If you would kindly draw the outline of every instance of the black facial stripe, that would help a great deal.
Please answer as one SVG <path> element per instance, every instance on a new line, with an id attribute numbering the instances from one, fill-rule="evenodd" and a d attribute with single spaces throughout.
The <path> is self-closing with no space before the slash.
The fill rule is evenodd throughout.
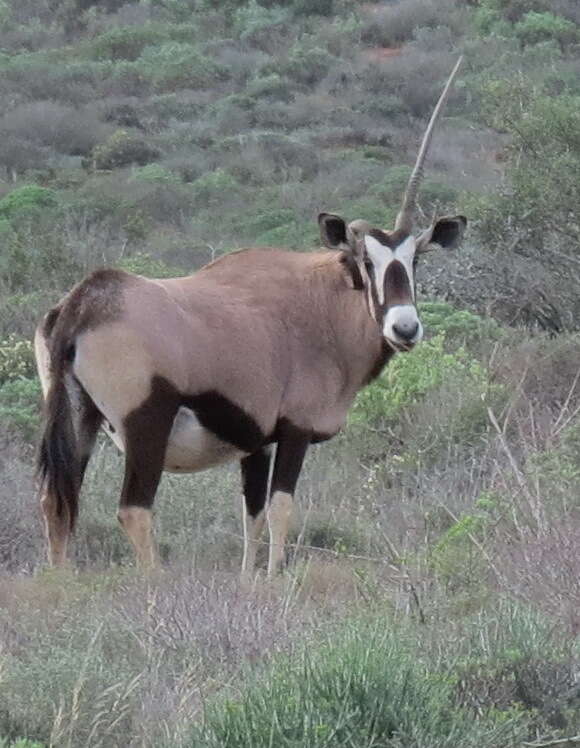
<path id="1" fill-rule="evenodd" d="M 377 321 L 381 319 L 383 308 L 379 301 L 374 265 L 369 259 L 365 263 L 365 267 L 369 277 L 370 290 L 371 296 L 371 303 L 373 307 L 374 316 Z"/>
<path id="2" fill-rule="evenodd" d="M 393 250 L 403 243 L 409 236 L 408 232 L 402 230 L 398 230 L 388 233 L 381 230 L 373 228 L 368 231 L 368 235 L 372 237 L 377 241 Z"/>
<path id="3" fill-rule="evenodd" d="M 413 304 L 414 300 L 408 275 L 405 267 L 400 260 L 395 259 L 389 264 L 385 273 L 384 282 L 384 292 L 385 306 L 389 307 L 397 305 L 402 305 Z"/>

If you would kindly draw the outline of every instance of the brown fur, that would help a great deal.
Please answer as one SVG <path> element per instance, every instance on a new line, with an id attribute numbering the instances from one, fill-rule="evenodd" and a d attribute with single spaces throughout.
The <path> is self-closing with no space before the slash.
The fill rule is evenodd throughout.
<path id="1" fill-rule="evenodd" d="M 248 249 L 221 258 L 186 278 L 151 280 L 114 270 L 97 271 L 75 287 L 47 316 L 37 332 L 37 360 L 47 385 L 46 422 L 39 457 L 44 506 L 53 508 L 46 516 L 48 535 L 54 537 L 57 524 L 61 547 L 66 547 L 62 521 L 72 530 L 77 515 L 79 490 L 95 433 L 103 418 L 110 424 L 109 432 L 125 450 L 126 464 L 121 506 L 150 509 L 162 469 L 167 436 L 180 406 L 192 407 L 201 402 L 229 403 L 227 427 L 239 414 L 251 427 L 253 451 L 274 440 L 284 442 L 274 482 L 293 491 L 307 443 L 330 437 L 341 428 L 356 392 L 384 366 L 391 354 L 385 347 L 379 326 L 369 314 L 364 291 L 355 288 L 342 252 L 293 253 L 284 251 Z M 147 529 L 139 533 L 140 554 L 148 553 Z M 43 348 L 49 353 L 49 371 L 43 361 Z M 275 531 L 278 543 L 285 529 Z"/>

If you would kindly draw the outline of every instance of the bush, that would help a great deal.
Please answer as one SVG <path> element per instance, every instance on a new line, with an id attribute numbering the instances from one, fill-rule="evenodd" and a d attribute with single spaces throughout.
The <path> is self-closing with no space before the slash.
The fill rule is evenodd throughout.
<path id="1" fill-rule="evenodd" d="M 31 332 L 48 308 L 52 302 L 56 302 L 56 294 L 42 290 L 36 290 L 29 293 L 18 292 L 13 294 L 0 293 L 0 338 L 9 338 L 13 335 L 20 336 L 30 336 Z M 9 275 L 7 266 L 10 262 L 10 257 L 4 258 L 3 251 L 0 251 L 0 278 L 7 280 Z M 0 244 L 4 246 L 4 236 L 0 228 Z M 23 337 L 17 337 L 21 341 Z"/>
<path id="2" fill-rule="evenodd" d="M 338 63 L 337 59 L 326 50 L 320 47 L 312 47 L 305 42 L 303 43 L 297 43 L 291 50 L 287 60 L 281 67 L 281 73 L 289 77 L 304 86 L 313 86 L 324 78 L 333 65 Z"/>
<path id="3" fill-rule="evenodd" d="M 159 158 L 160 154 L 157 148 L 151 145 L 143 137 L 129 133 L 125 130 L 117 130 L 106 142 L 94 148 L 92 158 L 94 168 L 99 169 L 109 170 L 133 164 L 143 166 Z"/>
<path id="4" fill-rule="evenodd" d="M 53 190 L 35 185 L 25 185 L 15 189 L 0 201 L 0 217 L 12 220 L 17 220 L 23 218 L 33 218 L 46 209 L 54 207 L 57 203 L 57 194 Z"/>
<path id="5" fill-rule="evenodd" d="M 179 184 L 181 181 L 175 173 L 169 169 L 165 168 L 159 164 L 153 163 L 133 170 L 130 180 L 134 181 L 159 184 Z"/>
<path id="6" fill-rule="evenodd" d="M 414 404 L 427 393 L 433 390 L 444 382 L 463 377 L 472 383 L 479 389 L 482 396 L 487 392 L 488 380 L 486 371 L 476 359 L 470 357 L 463 348 L 459 348 L 453 353 L 445 352 L 445 335 L 439 334 L 430 340 L 424 341 L 410 355 L 397 355 L 389 364 L 381 376 L 358 395 L 351 416 L 351 423 L 375 423 L 379 421 L 388 421 L 396 417 L 402 409 Z"/>
<path id="7" fill-rule="evenodd" d="M 146 47 L 155 44 L 159 44 L 167 38 L 166 30 L 161 27 L 152 24 L 139 27 L 130 26 L 110 29 L 92 40 L 89 48 L 91 56 L 98 60 L 111 60 L 116 61 L 120 60 L 133 61 L 137 60 Z"/>
<path id="8" fill-rule="evenodd" d="M 379 197 L 389 206 L 397 207 L 406 188 L 411 172 L 411 168 L 406 166 L 392 166 L 387 169 L 382 184 L 373 187 L 371 192 Z M 456 189 L 450 185 L 427 178 L 421 185 L 420 203 L 428 214 L 437 208 L 440 212 L 445 212 L 447 208 L 455 204 L 458 194 Z"/>
<path id="9" fill-rule="evenodd" d="M 16 107 L 5 115 L 0 122 L 0 131 L 14 137 L 24 138 L 40 146 L 49 147 L 61 153 L 72 155 L 85 155 L 110 132 L 110 127 L 99 122 L 90 114 L 80 111 L 73 107 L 50 101 L 40 101 L 24 104 Z"/>
<path id="10" fill-rule="evenodd" d="M 219 206 L 223 198 L 224 194 L 236 192 L 240 189 L 239 184 L 228 172 L 223 169 L 219 169 L 210 172 L 194 181 L 191 186 L 196 204 L 203 207 L 215 207 Z"/>
<path id="11" fill-rule="evenodd" d="M 478 605 L 481 605 L 481 591 L 485 584 L 489 569 L 487 561 L 481 550 L 485 546 L 486 534 L 490 520 L 490 515 L 486 510 L 486 502 L 483 502 L 481 510 L 476 513 L 466 514 L 457 519 L 445 532 L 431 551 L 431 563 L 435 572 L 441 581 L 454 591 L 465 590 L 471 593 L 480 591 Z"/>
<path id="12" fill-rule="evenodd" d="M 235 33 L 240 39 L 254 43 L 258 42 L 263 35 L 269 37 L 275 29 L 283 25 L 288 21 L 289 11 L 283 7 L 277 6 L 270 8 L 266 8 L 256 2 L 256 0 L 250 0 L 250 2 L 239 8 L 235 12 L 233 16 L 233 29 Z"/>
<path id="13" fill-rule="evenodd" d="M 17 176 L 24 173 L 28 170 L 35 168 L 41 168 L 48 163 L 49 155 L 46 149 L 34 144 L 29 141 L 14 135 L 6 134 L 5 137 L 0 138 L 0 164 L 4 169 L 8 178 L 15 180 Z"/>
<path id="14" fill-rule="evenodd" d="M 229 168 L 238 180 L 243 183 L 258 185 L 273 183 L 278 185 L 282 179 L 286 181 L 293 178 L 300 181 L 314 178 L 320 167 L 320 159 L 317 147 L 304 143 L 298 140 L 276 132 L 260 132 L 241 141 L 238 137 L 225 139 L 217 146 L 222 152 L 227 149 L 231 155 L 228 161 Z"/>
<path id="15" fill-rule="evenodd" d="M 447 344 L 455 347 L 476 345 L 484 340 L 498 340 L 502 334 L 502 328 L 493 320 L 489 318 L 484 318 L 467 310 L 460 310 L 448 303 L 440 301 L 419 302 L 418 306 L 425 333 L 429 336 L 444 334 Z"/>
<path id="16" fill-rule="evenodd" d="M 580 185 L 577 176 L 580 165 L 580 128 L 579 97 L 567 95 L 555 97 L 542 94 L 530 78 L 519 76 L 510 80 L 490 80 L 483 89 L 483 108 L 488 123 L 511 136 L 505 182 L 490 195 L 481 200 L 479 215 L 475 216 L 483 239 L 492 245 L 509 241 L 512 248 L 527 254 L 533 253 L 541 260 L 566 266 L 569 245 L 580 246 L 580 230 L 574 217 L 575 207 L 580 200 Z M 561 236 L 565 236 L 565 245 L 557 260 L 550 254 L 550 248 L 560 246 Z M 569 272 L 575 272 L 575 263 L 572 259 Z"/>
<path id="17" fill-rule="evenodd" d="M 485 711 L 478 721 L 453 705 L 453 680 L 446 673 L 433 671 L 421 663 L 411 642 L 406 636 L 384 622 L 384 613 L 377 624 L 351 623 L 341 632 L 333 632 L 322 645 L 303 650 L 302 654 L 276 661 L 270 671 L 244 685 L 243 696 L 206 708 L 204 725 L 193 733 L 189 745 L 201 748 L 238 748 L 249 745 L 258 748 L 275 745 L 298 745 L 304 748 L 345 747 L 369 748 L 373 746 L 396 745 L 401 748 L 443 748 L 449 746 L 496 748 L 500 746 L 516 745 L 515 738 L 521 734 L 520 719 L 506 714 L 501 721 Z"/>
<path id="18" fill-rule="evenodd" d="M 33 348 L 32 344 L 29 340 L 18 338 L 15 334 L 11 334 L 6 338 L 0 341 L 0 386 L 7 381 L 24 377 L 29 377 L 33 375 L 35 370 Z"/>
<path id="19" fill-rule="evenodd" d="M 151 80 L 157 92 L 168 92 L 183 88 L 202 88 L 214 86 L 220 81 L 227 77 L 228 72 L 224 66 L 215 62 L 209 57 L 202 54 L 195 45 L 176 42 L 172 42 L 161 45 L 145 47 L 138 61 L 138 69 Z"/>
<path id="20" fill-rule="evenodd" d="M 291 86 L 287 78 L 284 78 L 275 72 L 268 75 L 259 75 L 248 82 L 246 89 L 247 96 L 253 101 L 256 98 L 264 98 L 268 100 L 272 100 L 288 102 L 292 99 L 292 93 Z"/>
<path id="21" fill-rule="evenodd" d="M 184 275 L 183 271 L 167 265 L 163 260 L 154 257 L 144 252 L 138 252 L 128 257 L 124 258 L 117 263 L 118 267 L 129 272 L 151 278 L 171 278 Z"/>
<path id="22" fill-rule="evenodd" d="M 562 48 L 576 42 L 579 38 L 576 24 L 552 13 L 546 12 L 542 13 L 528 12 L 514 27 L 514 32 L 523 44 L 535 44 L 547 41 L 556 40 Z"/>
<path id="23" fill-rule="evenodd" d="M 15 378 L 0 385 L 0 421 L 8 431 L 13 431 L 26 440 L 32 442 L 36 436 L 40 421 L 40 412 L 41 390 L 39 381 L 35 379 Z"/>
<path id="24" fill-rule="evenodd" d="M 451 0 L 398 0 L 393 3 L 370 6 L 370 10 L 364 14 L 364 24 L 362 30 L 362 38 L 366 43 L 383 47 L 397 47 L 412 38 L 416 28 L 434 28 L 452 23 L 452 16 L 455 9 L 454 4 Z"/>

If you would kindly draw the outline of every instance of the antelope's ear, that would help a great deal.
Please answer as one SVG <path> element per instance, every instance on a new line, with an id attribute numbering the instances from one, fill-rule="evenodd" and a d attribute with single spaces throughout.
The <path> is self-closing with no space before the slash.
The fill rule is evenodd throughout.
<path id="1" fill-rule="evenodd" d="M 433 244 L 445 249 L 453 249 L 458 246 L 463 236 L 467 224 L 467 220 L 463 215 L 458 216 L 446 216 L 441 218 L 436 221 L 426 230 L 419 235 L 416 240 L 416 253 L 423 253 L 435 248 Z"/>
<path id="2" fill-rule="evenodd" d="M 319 213 L 318 220 L 322 242 L 328 248 L 334 250 L 341 250 L 349 252 L 356 253 L 357 247 L 355 236 L 344 220 L 338 215 L 326 213 Z"/>

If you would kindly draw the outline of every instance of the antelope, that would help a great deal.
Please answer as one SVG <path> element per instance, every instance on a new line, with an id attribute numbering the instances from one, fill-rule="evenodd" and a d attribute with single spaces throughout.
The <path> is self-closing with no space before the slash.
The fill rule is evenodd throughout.
<path id="1" fill-rule="evenodd" d="M 423 331 L 416 307 L 414 270 L 419 255 L 435 247 L 452 248 L 459 243 L 467 222 L 463 215 L 434 218 L 428 228 L 414 237 L 412 224 L 425 162 L 435 125 L 462 60 L 457 61 L 429 121 L 393 230 L 385 231 L 361 219 L 348 223 L 337 214 L 321 213 L 318 218 L 324 250 L 308 253 L 260 248 L 245 249 L 221 257 L 190 276 L 170 279 L 148 279 L 116 269 L 98 269 L 78 284 L 47 314 L 35 333 L 35 355 L 45 398 L 45 420 L 37 459 L 50 565 L 65 564 L 68 540 L 77 518 L 80 488 L 97 434 L 102 426 L 124 455 L 125 467 L 118 518 L 135 551 L 139 567 L 149 569 L 158 563 L 152 528 L 152 508 L 162 471 L 194 472 L 231 460 L 240 460 L 243 492 L 244 549 L 241 574 L 251 576 L 265 523 L 269 529 L 269 576 L 281 567 L 296 486 L 308 445 L 329 439 L 341 429 L 357 392 L 374 379 L 396 353 L 409 351 L 422 339 Z"/>

